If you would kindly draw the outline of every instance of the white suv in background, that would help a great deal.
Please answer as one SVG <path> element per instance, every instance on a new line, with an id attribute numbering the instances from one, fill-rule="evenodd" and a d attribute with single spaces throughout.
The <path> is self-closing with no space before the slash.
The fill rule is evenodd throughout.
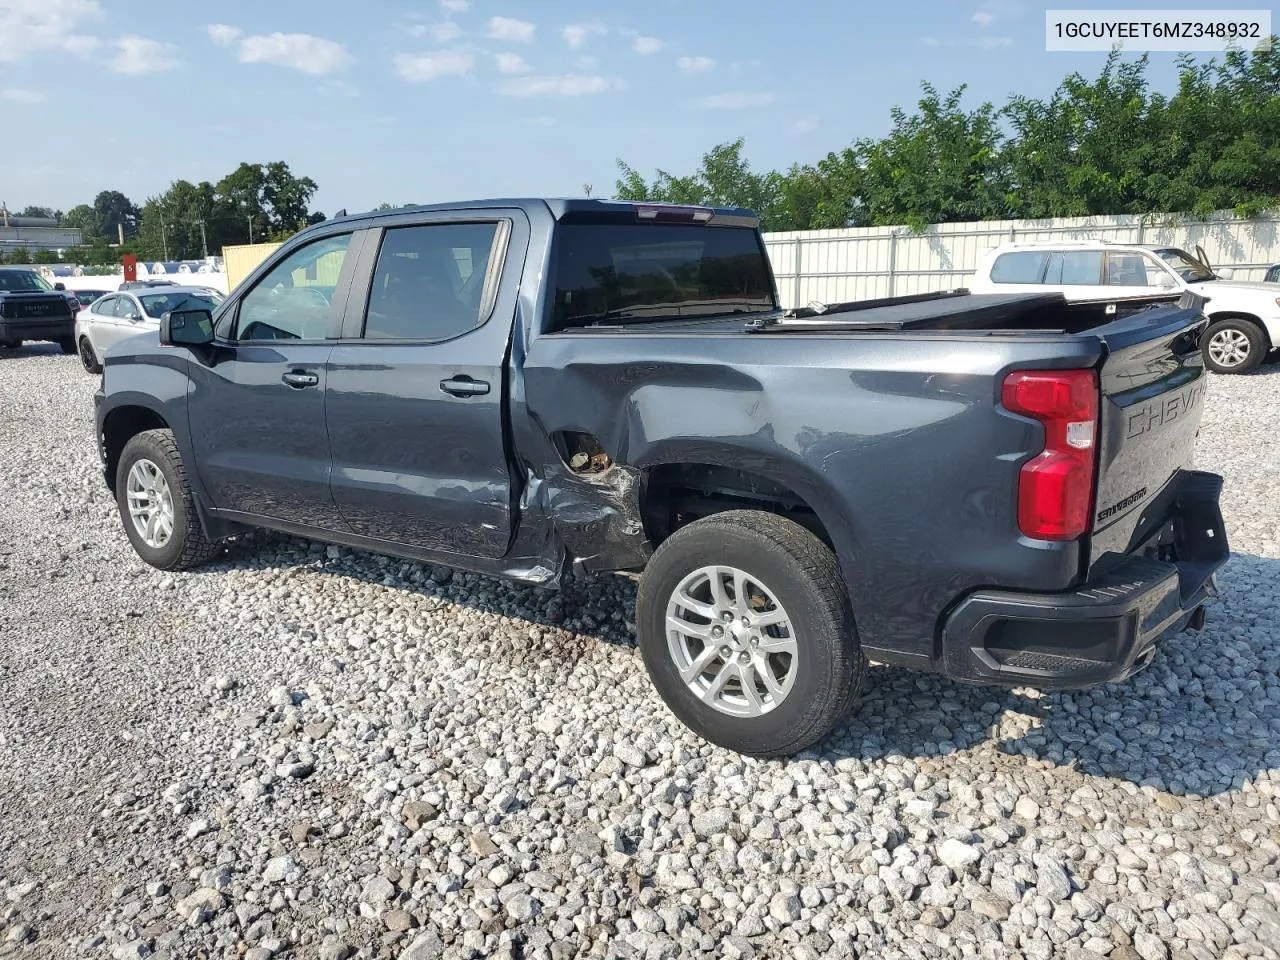
<path id="1" fill-rule="evenodd" d="M 969 286 L 973 293 L 1060 291 L 1071 302 L 1105 300 L 1166 294 L 1172 297 L 1188 289 L 1206 298 L 1205 312 L 1211 322 L 1202 345 L 1207 368 L 1219 373 L 1245 373 L 1256 369 L 1269 350 L 1280 346 L 1280 292 L 1274 284 L 1230 280 L 1231 270 L 1213 271 L 1204 261 L 1177 248 L 1114 244 L 1102 241 L 1033 244 L 1006 244 L 986 252 Z"/>

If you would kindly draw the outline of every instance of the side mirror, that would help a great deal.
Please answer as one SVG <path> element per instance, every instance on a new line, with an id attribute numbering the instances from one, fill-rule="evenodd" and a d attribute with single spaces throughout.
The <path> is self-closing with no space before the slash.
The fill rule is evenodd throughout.
<path id="1" fill-rule="evenodd" d="M 1234 269 L 1227 267 L 1217 268 L 1215 272 L 1217 277 L 1224 280 L 1229 280 L 1233 278 L 1234 274 Z"/>
<path id="2" fill-rule="evenodd" d="M 54 285 L 54 289 L 57 291 L 65 291 L 66 288 L 64 283 L 60 282 L 56 282 Z"/>
<path id="3" fill-rule="evenodd" d="M 193 309 L 166 312 L 160 319 L 159 344 L 166 346 L 175 346 L 198 347 L 210 344 L 213 340 L 213 326 L 211 312 L 205 309 Z"/>

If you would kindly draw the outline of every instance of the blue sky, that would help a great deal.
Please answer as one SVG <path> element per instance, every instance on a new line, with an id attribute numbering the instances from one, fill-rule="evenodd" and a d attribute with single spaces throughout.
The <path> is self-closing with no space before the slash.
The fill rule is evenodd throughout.
<path id="1" fill-rule="evenodd" d="M 1069 70 L 1095 74 L 1106 55 L 1044 52 L 1044 5 L 1008 0 L 917 0 L 887 4 L 845 0 L 647 0 L 523 2 L 519 0 L 330 1 L 234 0 L 206 4 L 113 0 L 0 0 L 0 124 L 8 144 L 0 155 L 0 202 L 70 207 L 104 188 L 118 188 L 140 203 L 175 179 L 217 179 L 240 163 L 283 159 L 321 185 L 313 204 L 321 210 L 490 196 L 579 194 L 586 183 L 598 197 L 612 194 L 618 156 L 649 175 L 655 167 L 687 173 L 710 146 L 744 135 L 753 166 L 781 168 L 888 130 L 890 106 L 914 104 L 922 79 L 946 90 L 967 82 L 971 104 L 1019 93 L 1047 94 Z M 1168 90 L 1174 82 L 1173 54 L 1153 54 L 1152 80 Z"/>

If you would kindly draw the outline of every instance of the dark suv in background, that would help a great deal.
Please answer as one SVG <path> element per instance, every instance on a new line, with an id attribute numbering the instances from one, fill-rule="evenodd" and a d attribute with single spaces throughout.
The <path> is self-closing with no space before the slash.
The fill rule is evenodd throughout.
<path id="1" fill-rule="evenodd" d="M 50 341 L 58 344 L 64 353 L 75 353 L 74 322 L 79 304 L 73 294 L 65 292 L 61 284 L 52 287 L 37 271 L 27 268 L 0 267 L 0 347 L 16 349 L 25 341 L 34 340 Z"/>

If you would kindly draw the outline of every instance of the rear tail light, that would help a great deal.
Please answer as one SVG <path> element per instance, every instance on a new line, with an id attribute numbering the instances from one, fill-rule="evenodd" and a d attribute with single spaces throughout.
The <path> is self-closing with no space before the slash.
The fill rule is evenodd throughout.
<path id="1" fill-rule="evenodd" d="M 1009 411 L 1036 419 L 1043 425 L 1045 434 L 1044 450 L 1021 466 L 1018 487 L 1018 527 L 1025 536 L 1045 540 L 1072 540 L 1088 531 L 1096 469 L 1096 453 L 1099 399 L 1097 375 L 1093 370 L 1064 370 L 1060 371 L 1017 371 L 1007 376 L 1002 386 L 1002 403 Z"/>

